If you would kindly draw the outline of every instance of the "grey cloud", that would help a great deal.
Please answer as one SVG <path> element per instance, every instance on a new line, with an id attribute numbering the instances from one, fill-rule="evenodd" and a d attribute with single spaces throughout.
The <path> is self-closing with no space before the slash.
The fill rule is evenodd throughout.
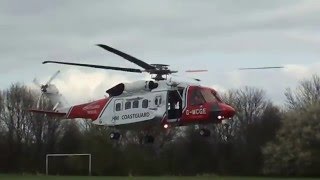
<path id="1" fill-rule="evenodd" d="M 129 67 L 136 67 L 135 65 L 93 46 L 97 43 L 105 43 L 129 53 L 150 63 L 166 63 L 181 71 L 187 68 L 206 68 L 210 70 L 216 68 L 233 68 L 244 62 L 250 65 L 244 54 L 259 54 L 266 61 L 265 55 L 272 54 L 273 59 L 263 63 L 281 64 L 283 57 L 291 58 L 295 52 L 299 52 L 308 58 L 313 54 L 319 55 L 319 41 L 312 40 L 319 35 L 320 26 L 318 18 L 320 14 L 319 1 L 282 0 L 258 1 L 252 0 L 234 1 L 230 0 L 176 1 L 167 0 L 163 1 L 151 1 L 147 0 L 135 1 L 80 1 L 76 0 L 68 1 L 34 1 L 0 1 L 0 71 L 1 77 L 0 85 L 15 81 L 27 81 L 35 76 L 48 76 L 57 69 L 70 69 L 59 65 L 41 65 L 42 60 L 61 60 Z M 219 81 L 210 77 L 221 76 L 211 72 L 204 77 L 206 82 Z M 97 70 L 81 69 L 85 72 L 91 72 Z M 231 79 L 226 86 L 231 87 L 233 83 Z M 220 54 L 226 54 L 230 55 L 228 59 Z M 251 61 L 261 61 L 260 58 Z M 252 82 L 258 81 L 252 78 Z"/>
<path id="2" fill-rule="evenodd" d="M 218 45 L 214 39 L 226 38 L 242 33 L 251 32 L 255 33 L 268 30 L 285 30 L 293 28 L 298 29 L 307 27 L 311 28 L 317 25 L 316 15 L 307 13 L 298 13 L 298 17 L 294 13 L 290 12 L 290 7 L 296 4 L 292 1 L 268 1 L 268 3 L 255 1 L 244 1 L 236 3 L 233 1 L 191 1 L 185 2 L 160 1 L 156 2 L 146 1 L 128 1 L 119 3 L 119 1 L 97 2 L 73 1 L 66 3 L 44 3 L 40 4 L 29 1 L 18 4 L 14 0 L 8 7 L 20 7 L 18 8 L 9 8 L 11 13 L 3 14 L 6 18 L 10 19 L 4 27 L 4 33 L 10 35 L 2 37 L 9 42 L 4 50 L 17 48 L 18 45 L 23 45 L 23 49 L 30 51 L 28 44 L 32 43 L 44 49 L 52 49 L 56 47 L 64 46 L 68 48 L 73 48 L 80 43 L 91 42 L 93 39 L 121 45 L 121 47 L 131 47 L 139 43 L 139 48 L 144 49 L 151 50 L 159 47 L 164 49 L 163 52 L 170 51 L 174 52 L 176 50 L 165 49 L 168 43 L 177 44 L 176 48 L 183 49 L 193 44 L 203 44 L 208 47 Z M 282 10 L 286 11 L 289 6 L 289 13 L 285 14 L 285 18 L 273 18 L 272 13 L 277 13 Z M 23 13 L 23 15 L 19 15 L 21 7 L 30 8 L 30 10 Z M 49 53 L 44 50 L 44 54 Z"/>

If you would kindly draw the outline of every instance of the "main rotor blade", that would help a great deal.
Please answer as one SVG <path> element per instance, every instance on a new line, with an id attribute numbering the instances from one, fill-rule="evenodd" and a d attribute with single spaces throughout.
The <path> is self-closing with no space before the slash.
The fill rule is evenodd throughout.
<path id="1" fill-rule="evenodd" d="M 272 67 L 262 67 L 248 68 L 239 68 L 239 70 L 251 70 L 266 69 L 276 69 L 285 68 L 282 66 L 276 66 Z"/>
<path id="2" fill-rule="evenodd" d="M 154 69 L 155 69 L 155 67 L 150 65 L 150 64 L 147 63 L 132 56 L 118 50 L 106 45 L 102 44 L 98 44 L 96 45 L 102 48 L 119 56 L 139 66 L 145 69 L 145 70 Z"/>
<path id="3" fill-rule="evenodd" d="M 208 70 L 187 70 L 184 72 L 191 73 L 204 72 L 208 72 Z"/>
<path id="4" fill-rule="evenodd" d="M 90 64 L 74 63 L 67 62 L 53 61 L 44 61 L 43 64 L 52 63 L 68 65 L 72 65 L 77 66 L 87 67 L 103 69 L 107 69 L 114 70 L 130 72 L 141 73 L 143 72 L 139 69 L 128 68 L 116 67 L 107 66 L 97 65 Z"/>

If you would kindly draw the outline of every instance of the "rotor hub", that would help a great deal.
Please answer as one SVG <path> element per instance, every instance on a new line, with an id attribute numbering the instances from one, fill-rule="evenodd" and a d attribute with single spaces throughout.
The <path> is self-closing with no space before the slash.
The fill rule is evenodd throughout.
<path id="1" fill-rule="evenodd" d="M 151 78 L 157 81 L 163 80 L 167 79 L 167 75 L 178 72 L 176 71 L 172 71 L 168 68 L 169 66 L 170 65 L 162 64 L 149 64 L 155 68 L 153 69 L 149 69 L 145 71 L 151 74 L 152 75 L 154 74 L 157 75 Z"/>

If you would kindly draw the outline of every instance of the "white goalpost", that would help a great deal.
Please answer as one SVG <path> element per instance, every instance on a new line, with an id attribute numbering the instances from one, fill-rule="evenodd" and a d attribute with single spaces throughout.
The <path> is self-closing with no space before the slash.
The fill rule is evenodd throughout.
<path id="1" fill-rule="evenodd" d="M 87 175 L 91 176 L 91 171 L 92 161 L 91 154 L 47 154 L 46 157 L 46 175 L 50 174 L 49 173 L 48 171 L 49 167 L 49 157 L 56 157 L 71 156 L 88 156 L 89 161 L 88 164 L 88 170 L 89 174 Z"/>

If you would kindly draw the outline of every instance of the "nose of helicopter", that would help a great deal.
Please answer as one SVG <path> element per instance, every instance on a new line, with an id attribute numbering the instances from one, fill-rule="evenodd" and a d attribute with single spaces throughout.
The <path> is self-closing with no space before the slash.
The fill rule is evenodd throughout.
<path id="1" fill-rule="evenodd" d="M 222 119 L 226 119 L 231 118 L 235 115 L 235 109 L 229 105 L 225 104 L 226 103 L 222 103 L 218 106 L 220 106 Z"/>

